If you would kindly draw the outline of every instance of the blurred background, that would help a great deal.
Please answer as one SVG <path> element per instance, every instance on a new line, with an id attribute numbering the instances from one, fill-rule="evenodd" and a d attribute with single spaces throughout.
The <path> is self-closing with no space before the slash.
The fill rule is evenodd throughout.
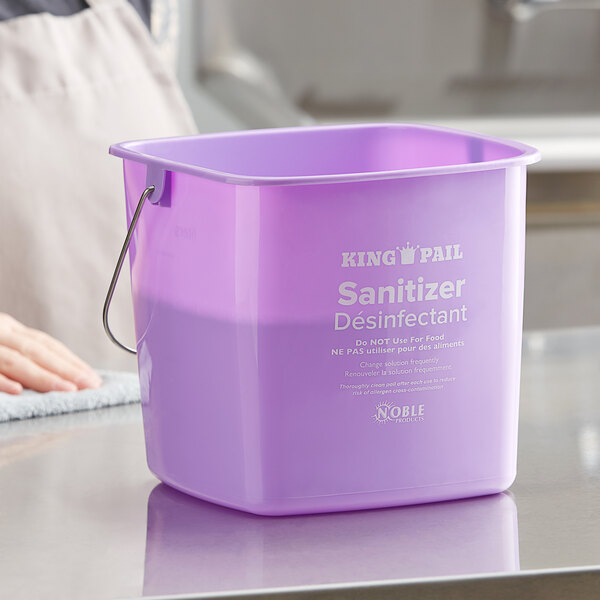
<path id="1" fill-rule="evenodd" d="M 379 121 L 418 122 L 451 126 L 523 141 L 541 149 L 543 161 L 530 169 L 528 187 L 526 283 L 524 319 L 527 330 L 600 324 L 600 169 L 600 0 L 234 0 L 179 0 L 178 75 L 201 132 L 328 123 Z"/>

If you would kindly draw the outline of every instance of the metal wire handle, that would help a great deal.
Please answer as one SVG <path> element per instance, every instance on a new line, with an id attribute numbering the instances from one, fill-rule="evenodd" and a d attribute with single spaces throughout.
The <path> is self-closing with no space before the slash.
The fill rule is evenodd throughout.
<path id="1" fill-rule="evenodd" d="M 113 343 L 122 349 L 132 354 L 137 354 L 137 350 L 121 343 L 113 334 L 109 326 L 108 317 L 110 306 L 124 261 L 128 251 L 131 239 L 142 210 L 145 201 L 155 189 L 153 185 L 146 188 L 141 196 L 133 216 L 122 248 L 110 283 L 104 304 L 103 311 L 103 324 L 106 334 Z"/>

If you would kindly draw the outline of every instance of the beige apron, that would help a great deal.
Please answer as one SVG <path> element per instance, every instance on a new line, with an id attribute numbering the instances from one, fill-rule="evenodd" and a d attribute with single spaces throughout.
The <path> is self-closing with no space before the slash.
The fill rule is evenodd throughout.
<path id="1" fill-rule="evenodd" d="M 131 139 L 182 135 L 196 132 L 192 117 L 171 71 L 165 64 L 136 12 L 125 0 L 94 0 L 88 9 L 68 17 L 55 17 L 45 13 L 30 15 L 0 23 L 0 310 L 63 341 L 76 353 L 95 367 L 135 369 L 135 361 L 108 341 L 102 329 L 101 311 L 106 289 L 125 234 L 125 213 L 121 161 L 107 154 L 110 143 Z M 133 342 L 132 314 L 127 279 L 123 278 L 111 310 L 111 326 L 119 338 Z"/>

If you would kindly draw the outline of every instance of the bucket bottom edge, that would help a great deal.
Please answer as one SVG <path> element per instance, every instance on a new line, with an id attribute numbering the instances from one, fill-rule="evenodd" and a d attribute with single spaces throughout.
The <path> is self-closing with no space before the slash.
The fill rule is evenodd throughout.
<path id="1" fill-rule="evenodd" d="M 154 473 L 162 482 L 175 489 L 199 499 L 230 508 L 261 516 L 283 516 L 373 509 L 448 501 L 500 493 L 508 489 L 515 479 L 515 474 L 471 481 L 414 488 L 405 488 L 393 490 L 295 498 L 287 498 L 263 500 L 258 501 L 225 499 L 210 496 L 181 485 L 167 477 L 160 476 Z"/>

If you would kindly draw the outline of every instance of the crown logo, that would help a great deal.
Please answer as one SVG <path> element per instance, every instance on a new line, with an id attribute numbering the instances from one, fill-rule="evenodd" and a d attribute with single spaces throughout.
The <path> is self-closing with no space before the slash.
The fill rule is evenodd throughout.
<path id="1" fill-rule="evenodd" d="M 414 264 L 415 258 L 415 253 L 419 246 L 414 247 L 409 243 L 407 242 L 404 247 L 396 246 L 400 253 L 401 264 Z"/>

